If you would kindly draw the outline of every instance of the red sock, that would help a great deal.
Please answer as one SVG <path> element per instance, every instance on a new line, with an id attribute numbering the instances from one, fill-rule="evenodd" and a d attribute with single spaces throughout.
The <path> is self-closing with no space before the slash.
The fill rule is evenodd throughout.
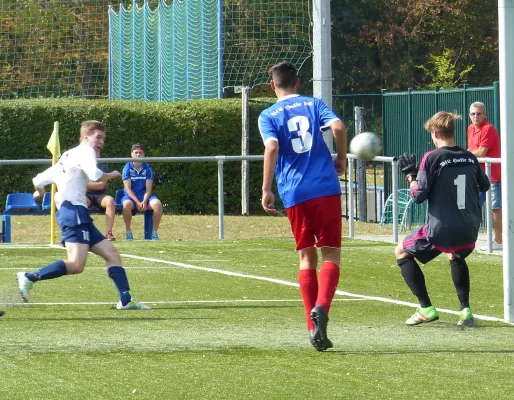
<path id="1" fill-rule="evenodd" d="M 324 262 L 321 267 L 318 280 L 319 284 L 318 294 L 316 302 L 316 305 L 321 305 L 324 309 L 328 315 L 329 311 L 339 280 L 340 274 L 340 270 L 339 266 L 334 263 L 330 262 Z"/>
<path id="2" fill-rule="evenodd" d="M 310 317 L 311 310 L 315 307 L 318 294 L 318 285 L 317 274 L 315 269 L 302 269 L 304 270 L 299 270 L 298 279 L 306 316 L 307 329 L 310 331 L 315 328 Z"/>

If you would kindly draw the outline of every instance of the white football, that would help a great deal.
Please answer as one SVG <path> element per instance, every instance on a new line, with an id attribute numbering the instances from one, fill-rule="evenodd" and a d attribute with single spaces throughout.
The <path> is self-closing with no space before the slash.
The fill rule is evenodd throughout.
<path id="1" fill-rule="evenodd" d="M 369 132 L 365 132 L 355 135 L 350 144 L 350 153 L 355 155 L 359 160 L 366 161 L 370 161 L 382 152 L 382 143 L 379 137 L 375 133 Z"/>

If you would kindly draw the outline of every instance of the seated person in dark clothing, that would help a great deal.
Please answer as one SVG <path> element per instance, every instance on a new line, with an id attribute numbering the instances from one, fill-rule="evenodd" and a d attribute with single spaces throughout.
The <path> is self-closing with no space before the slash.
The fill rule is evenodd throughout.
<path id="1" fill-rule="evenodd" d="M 89 182 L 87 185 L 87 192 L 86 194 L 88 207 L 94 206 L 99 209 L 105 210 L 106 222 L 106 238 L 111 241 L 116 240 L 112 232 L 115 215 L 115 202 L 113 197 L 105 193 L 108 187 L 108 181 L 105 182 Z M 96 164 L 100 170 L 105 173 L 111 172 L 108 166 L 101 163 Z M 97 157 L 100 157 L 100 151 L 97 149 Z"/>

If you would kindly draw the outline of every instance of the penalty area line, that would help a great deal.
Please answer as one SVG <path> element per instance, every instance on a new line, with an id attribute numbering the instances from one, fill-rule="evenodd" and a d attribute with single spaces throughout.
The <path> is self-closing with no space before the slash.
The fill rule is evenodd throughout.
<path id="1" fill-rule="evenodd" d="M 229 276 L 245 278 L 269 282 L 292 287 L 299 287 L 298 283 L 272 278 L 229 271 L 214 268 L 197 266 L 189 264 L 158 259 L 127 254 L 121 254 L 121 256 L 129 258 L 177 266 L 183 268 L 203 271 L 217 273 Z M 352 293 L 341 290 L 336 290 L 336 295 L 345 296 L 358 299 L 370 300 L 398 305 L 408 306 L 414 308 L 419 307 L 419 304 L 403 301 L 375 296 L 370 296 Z M 500 318 L 474 314 L 475 319 L 497 322 L 501 322 L 514 325 Z M 441 308 L 436 308 L 440 312 L 456 315 L 459 315 L 459 311 Z"/>

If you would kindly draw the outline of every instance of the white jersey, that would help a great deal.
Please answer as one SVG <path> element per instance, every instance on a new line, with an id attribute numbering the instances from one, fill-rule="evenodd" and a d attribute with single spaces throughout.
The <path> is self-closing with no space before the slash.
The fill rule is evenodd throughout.
<path id="1" fill-rule="evenodd" d="M 100 179 L 103 173 L 97 166 L 96 154 L 94 149 L 86 144 L 82 144 L 65 152 L 60 158 L 56 164 L 36 176 L 33 180 L 35 188 L 43 188 L 47 185 L 54 183 L 57 185 L 56 206 L 58 210 L 63 202 L 68 201 L 74 205 L 80 205 L 87 208 L 86 195 L 88 181 L 96 181 Z"/>

